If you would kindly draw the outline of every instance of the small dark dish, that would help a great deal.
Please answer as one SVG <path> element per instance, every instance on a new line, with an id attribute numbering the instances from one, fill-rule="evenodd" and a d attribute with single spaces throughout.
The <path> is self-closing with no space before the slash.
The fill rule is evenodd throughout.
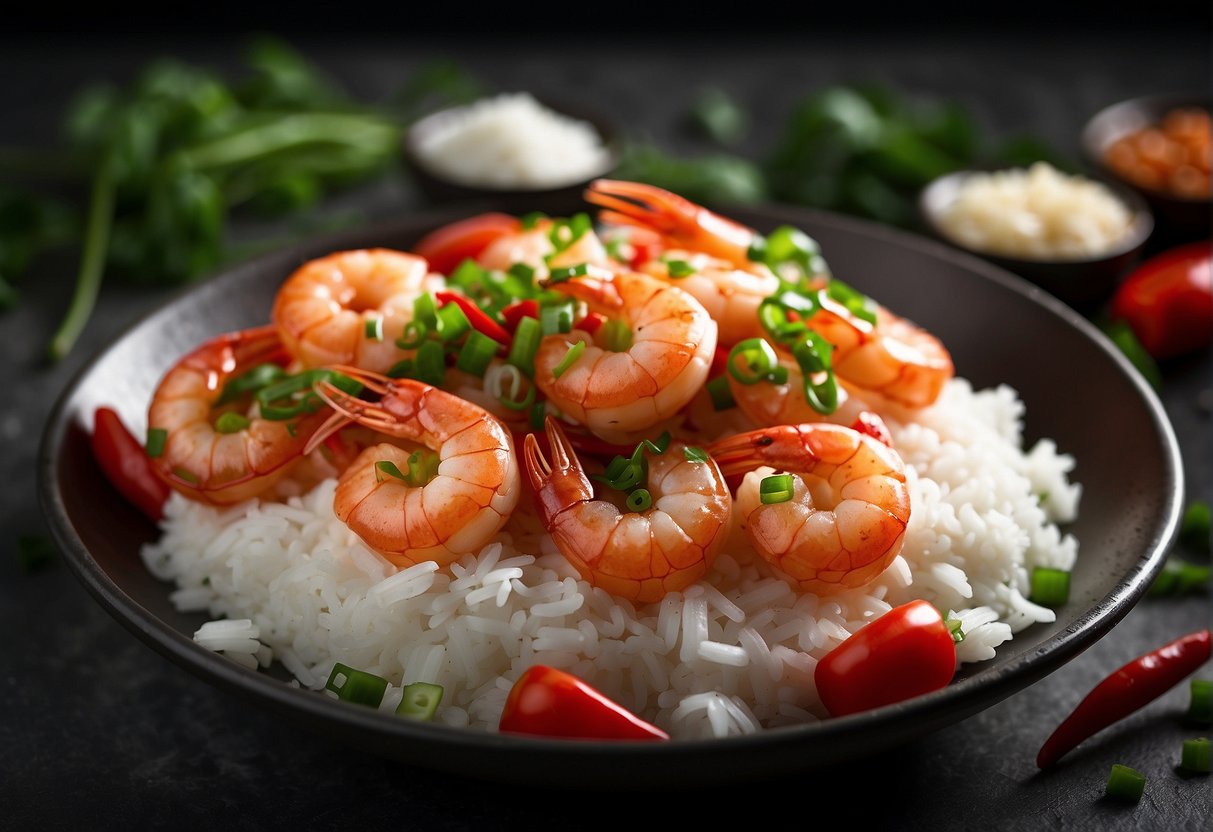
<path id="1" fill-rule="evenodd" d="M 609 162 L 592 176 L 578 179 L 559 186 L 535 188 L 503 188 L 492 185 L 479 186 L 451 180 L 427 167 L 418 149 L 421 140 L 460 112 L 464 107 L 448 108 L 421 118 L 408 129 L 404 142 L 404 155 L 409 170 L 424 195 L 435 204 L 457 203 L 491 203 L 494 210 L 516 213 L 539 211 L 553 215 L 566 216 L 586 207 L 581 195 L 593 179 L 609 174 L 618 165 L 621 155 L 621 140 L 615 127 L 603 116 L 576 106 L 553 101 L 536 96 L 536 100 L 545 107 L 567 117 L 586 122 L 596 130 L 607 150 Z"/>
<path id="2" fill-rule="evenodd" d="M 1105 152 L 1115 141 L 1130 133 L 1159 123 L 1165 115 L 1175 109 L 1194 107 L 1210 111 L 1211 101 L 1209 94 L 1174 93 L 1145 96 L 1121 101 L 1102 109 L 1089 119 L 1081 134 L 1082 147 L 1087 160 L 1101 176 L 1124 184 L 1142 195 L 1154 211 L 1159 228 L 1175 241 L 1209 236 L 1213 219 L 1213 202 L 1208 198 L 1185 198 L 1166 191 L 1141 186 L 1120 176 L 1106 162 Z"/>
<path id="3" fill-rule="evenodd" d="M 1115 183 L 1103 182 L 1133 213 L 1133 221 L 1123 240 L 1110 251 L 1099 257 L 1086 259 L 1058 260 L 1025 259 L 971 249 L 951 237 L 940 223 L 940 218 L 968 177 L 991 172 L 982 170 L 963 170 L 942 176 L 928 184 L 920 194 L 918 204 L 921 219 L 930 233 L 944 242 L 980 257 L 999 267 L 1029 280 L 1076 309 L 1084 312 L 1093 310 L 1112 295 L 1120 281 L 1139 256 L 1154 227 L 1152 213 L 1143 199 L 1133 191 Z"/>
<path id="4" fill-rule="evenodd" d="M 1175 435 L 1156 396 L 1115 348 L 1072 309 L 1000 269 L 939 244 L 854 219 L 785 208 L 736 210 L 732 217 L 764 232 L 784 223 L 802 228 L 819 241 L 838 277 L 926 327 L 947 344 L 959 373 L 981 389 L 1005 383 L 1017 389 L 1026 404 L 1025 443 L 1049 436 L 1077 461 L 1072 475 L 1084 488 L 1078 519 L 1064 529 L 1081 541 L 1069 599 L 1053 623 L 1034 625 L 1000 647 L 994 660 L 963 667 L 949 687 L 912 700 L 843 718 L 725 739 L 658 743 L 583 742 L 504 735 L 405 720 L 291 686 L 282 667 L 254 673 L 191 641 L 206 615 L 179 613 L 169 601 L 171 589 L 143 568 L 138 548 L 158 534 L 153 526 L 106 484 L 91 455 L 88 433 L 95 407 L 112 405 L 136 435 L 143 435 L 152 388 L 174 359 L 212 334 L 264 323 L 282 277 L 303 260 L 341 249 L 379 245 L 403 248 L 434 228 L 467 215 L 463 208 L 404 217 L 386 226 L 320 239 L 239 266 L 180 297 L 138 323 L 92 360 L 68 386 L 50 416 L 38 457 L 39 499 L 66 561 L 88 590 L 119 622 L 157 651 L 205 680 L 352 748 L 443 771 L 526 784 L 530 789 L 555 786 L 704 787 L 780 775 L 876 754 L 981 711 L 1054 671 L 1105 635 L 1138 602 L 1157 573 L 1177 532 L 1184 478 Z M 1133 446 L 1133 476 L 1125 476 L 1125 443 Z"/>

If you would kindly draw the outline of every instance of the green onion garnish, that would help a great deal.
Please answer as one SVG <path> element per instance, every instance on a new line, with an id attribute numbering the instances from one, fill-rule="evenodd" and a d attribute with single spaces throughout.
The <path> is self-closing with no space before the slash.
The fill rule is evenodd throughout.
<path id="1" fill-rule="evenodd" d="M 1210 740 L 1206 738 L 1184 740 L 1182 747 L 1180 767 L 1187 772 L 1210 774 Z"/>
<path id="2" fill-rule="evenodd" d="M 816 241 L 800 230 L 790 226 L 782 226 L 772 231 L 766 238 L 756 235 L 747 254 L 750 260 L 765 264 L 783 278 L 787 267 L 794 267 L 799 273 L 799 278 L 825 273 L 828 269 L 820 254 L 820 249 Z"/>
<path id="3" fill-rule="evenodd" d="M 794 497 L 794 482 L 791 474 L 778 474 L 765 477 L 760 481 L 760 500 L 762 504 L 776 504 L 789 501 Z"/>
<path id="4" fill-rule="evenodd" d="M 521 216 L 520 221 L 522 230 L 530 230 L 535 228 L 540 221 L 547 218 L 547 215 L 541 212 L 533 211 Z"/>
<path id="5" fill-rule="evenodd" d="M 573 245 L 582 235 L 592 227 L 592 221 L 587 213 L 578 213 L 566 221 L 556 222 L 549 233 L 549 238 L 555 249 L 555 253 L 561 252 Z"/>
<path id="6" fill-rule="evenodd" d="M 280 366 L 272 363 L 263 363 L 254 367 L 242 374 L 231 379 L 226 383 L 220 397 L 215 401 L 214 406 L 221 406 L 236 400 L 245 394 L 255 393 L 264 387 L 288 377 L 288 373 Z"/>
<path id="7" fill-rule="evenodd" d="M 1207 591 L 1210 578 L 1213 571 L 1209 566 L 1200 566 L 1172 555 L 1166 562 L 1149 590 L 1149 594 L 1156 597 L 1171 596 L 1182 596 L 1194 593 Z"/>
<path id="8" fill-rule="evenodd" d="M 954 643 L 959 644 L 964 640 L 965 634 L 962 627 L 962 622 L 958 619 L 954 617 L 950 609 L 944 618 L 944 623 L 953 638 Z"/>
<path id="9" fill-rule="evenodd" d="M 535 357 L 540 344 L 542 333 L 540 321 L 528 316 L 520 319 L 506 360 L 508 364 L 516 367 L 528 376 L 533 376 Z"/>
<path id="10" fill-rule="evenodd" d="M 443 349 L 439 343 L 432 341 L 427 341 L 418 350 L 415 357 L 416 363 L 416 379 L 436 387 L 442 384 L 445 374 L 445 357 Z"/>
<path id="11" fill-rule="evenodd" d="M 482 377 L 495 356 L 500 345 L 493 339 L 477 330 L 472 330 L 459 353 L 456 363 L 456 367 L 465 372 Z"/>
<path id="12" fill-rule="evenodd" d="M 652 497 L 649 491 L 644 488 L 637 488 L 629 494 L 626 500 L 626 504 L 629 509 L 634 512 L 642 512 L 648 510 L 652 505 Z"/>
<path id="13" fill-rule="evenodd" d="M 604 247 L 609 258 L 621 263 L 629 263 L 629 258 L 625 252 L 624 247 L 628 241 L 621 237 L 616 237 L 605 242 Z"/>
<path id="14" fill-rule="evenodd" d="M 376 475 L 376 482 L 383 483 L 388 476 L 402 481 L 406 481 L 406 476 L 400 470 L 396 464 L 389 460 L 382 460 L 375 463 Z"/>
<path id="15" fill-rule="evenodd" d="M 402 698 L 395 711 L 397 715 L 421 721 L 429 721 L 437 711 L 443 696 L 444 690 L 442 686 L 435 684 L 423 682 L 416 682 L 403 686 L 402 691 Z"/>
<path id="16" fill-rule="evenodd" d="M 829 415 L 838 409 L 838 387 L 832 367 L 832 354 L 833 346 L 824 337 L 810 330 L 805 332 L 793 348 L 793 355 L 801 369 L 805 399 L 816 412 Z M 820 380 L 814 380 L 822 373 L 826 375 Z"/>
<path id="17" fill-rule="evenodd" d="M 726 375 L 721 375 L 707 383 L 706 387 L 716 411 L 721 411 L 735 407 L 736 402 Z"/>
<path id="18" fill-rule="evenodd" d="M 157 458 L 163 455 L 167 439 L 167 430 L 162 428 L 149 428 L 147 432 L 146 449 L 147 455 L 151 458 Z"/>
<path id="19" fill-rule="evenodd" d="M 839 280 L 831 278 L 826 290 L 827 296 L 846 307 L 851 314 L 873 325 L 877 323 L 876 307 L 873 301 L 865 295 Z"/>
<path id="20" fill-rule="evenodd" d="M 579 341 L 574 344 L 570 345 L 569 349 L 559 363 L 553 368 L 552 372 L 554 378 L 558 378 L 566 372 L 577 360 L 584 351 L 586 345 L 584 341 Z"/>
<path id="21" fill-rule="evenodd" d="M 457 303 L 451 302 L 437 309 L 436 315 L 437 321 L 437 333 L 440 339 L 447 342 L 455 340 L 471 329 L 471 324 L 462 308 Z"/>
<path id="22" fill-rule="evenodd" d="M 548 283 L 553 284 L 569 280 L 575 277 L 583 276 L 587 274 L 589 268 L 587 263 L 582 263 L 570 267 L 556 268 L 551 270 Z"/>
<path id="23" fill-rule="evenodd" d="M 428 449 L 414 451 L 408 458 L 408 469 L 404 476 L 404 480 L 409 486 L 418 487 L 426 485 L 437 475 L 441 461 L 438 454 Z"/>
<path id="24" fill-rule="evenodd" d="M 341 663 L 336 663 L 324 688 L 336 693 L 340 700 L 375 707 L 380 704 L 386 691 L 388 683 L 386 679 L 364 671 L 353 669 Z"/>
<path id="25" fill-rule="evenodd" d="M 612 319 L 605 322 L 602 327 L 602 338 L 606 349 L 615 352 L 626 352 L 633 344 L 633 333 L 629 325 L 623 320 Z"/>
<path id="26" fill-rule="evenodd" d="M 546 413 L 546 403 L 543 401 L 539 401 L 532 405 L 529 415 L 528 423 L 532 430 L 539 430 L 544 428 Z"/>
<path id="27" fill-rule="evenodd" d="M 216 431 L 222 434 L 231 434 L 240 432 L 250 425 L 250 420 L 241 414 L 229 411 L 221 414 L 215 423 L 215 427 Z"/>
<path id="28" fill-rule="evenodd" d="M 1134 802 L 1138 802 L 1144 792 L 1145 778 L 1137 771 L 1124 765 L 1116 764 L 1112 768 L 1106 786 L 1105 793 L 1109 798 L 1128 800 Z"/>
<path id="29" fill-rule="evenodd" d="M 1197 551 L 1209 553 L 1211 544 L 1210 535 L 1210 505 L 1206 502 L 1199 500 L 1194 500 L 1186 507 L 1181 526 L 1180 539 L 1187 546 Z"/>
<path id="30" fill-rule="evenodd" d="M 322 408 L 323 402 L 313 389 L 316 384 L 327 381 L 346 394 L 353 396 L 361 392 L 363 386 L 354 379 L 331 370 L 315 369 L 302 372 L 260 389 L 255 396 L 262 418 L 277 421 L 286 421 L 302 415 L 313 413 Z"/>
<path id="31" fill-rule="evenodd" d="M 437 327 L 437 305 L 434 296 L 428 292 L 420 295 L 414 300 L 413 311 L 413 320 L 425 325 L 430 331 Z"/>
<path id="32" fill-rule="evenodd" d="M 741 341 L 733 347 L 729 354 L 727 362 L 728 372 L 740 383 L 750 385 L 765 381 L 781 384 L 787 382 L 787 369 L 778 365 L 778 358 L 772 346 L 763 338 L 752 338 Z M 740 365 L 737 359 L 741 359 Z"/>
<path id="33" fill-rule="evenodd" d="M 709 455 L 701 448 L 693 446 L 687 446 L 683 448 L 684 457 L 688 462 L 697 463 L 703 463 L 709 461 Z"/>
<path id="34" fill-rule="evenodd" d="M 535 271 L 533 267 L 525 263 L 518 262 L 511 265 L 508 271 L 509 275 L 526 284 L 529 286 L 533 283 Z"/>
<path id="35" fill-rule="evenodd" d="M 535 404 L 536 396 L 536 387 L 530 387 L 524 397 L 520 401 L 515 398 L 517 385 L 515 385 L 515 390 L 512 396 L 504 393 L 498 397 L 498 401 L 505 407 L 511 410 L 520 411 L 526 410 Z"/>
<path id="36" fill-rule="evenodd" d="M 395 341 L 396 346 L 401 349 L 408 350 L 415 349 L 421 345 L 426 339 L 430 328 L 425 324 L 417 320 L 413 320 L 406 323 L 403 328 L 402 336 Z"/>
<path id="37" fill-rule="evenodd" d="M 1213 724 L 1213 681 L 1206 679 L 1191 679 L 1190 684 L 1190 698 L 1188 710 L 1184 720 L 1190 724 L 1208 726 Z"/>
<path id="38" fill-rule="evenodd" d="M 675 259 L 666 261 L 669 277 L 677 279 L 686 277 L 696 273 L 697 269 L 688 261 Z"/>
<path id="39" fill-rule="evenodd" d="M 383 317 L 375 317 L 366 319 L 364 326 L 364 334 L 366 339 L 376 341 L 383 341 Z"/>
<path id="40" fill-rule="evenodd" d="M 1044 606 L 1055 607 L 1061 606 L 1068 602 L 1070 589 L 1070 573 L 1063 570 L 1041 567 L 1036 567 L 1031 574 L 1030 583 L 1030 600 L 1034 603 Z"/>
<path id="41" fill-rule="evenodd" d="M 630 456 L 617 455 L 609 463 L 601 476 L 591 477 L 605 483 L 616 490 L 628 491 L 641 485 L 647 477 L 647 462 L 644 457 L 646 451 L 656 454 L 663 454 L 669 447 L 671 436 L 668 431 L 664 431 L 655 441 L 642 440 L 638 443 Z"/>
<path id="42" fill-rule="evenodd" d="M 572 330 L 573 318 L 573 307 L 571 303 L 560 303 L 555 305 L 542 307 L 540 311 L 540 329 L 543 336 L 568 333 Z"/>

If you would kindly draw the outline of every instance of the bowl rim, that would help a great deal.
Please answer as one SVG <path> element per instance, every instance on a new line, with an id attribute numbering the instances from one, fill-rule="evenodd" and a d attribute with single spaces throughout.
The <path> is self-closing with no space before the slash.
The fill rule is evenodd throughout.
<path id="1" fill-rule="evenodd" d="M 1186 106 L 1199 107 L 1213 114 L 1213 97 L 1207 92 L 1191 90 L 1154 93 L 1117 100 L 1099 109 L 1086 120 L 1080 132 L 1080 144 L 1086 161 L 1105 177 L 1138 192 L 1149 195 L 1152 199 L 1197 207 L 1211 204 L 1213 195 L 1201 198 L 1184 196 L 1162 189 L 1137 184 L 1125 178 L 1107 165 L 1103 152 L 1112 141 L 1126 134 L 1128 129 L 1115 132 L 1105 131 L 1105 124 L 1122 115 L 1141 114 L 1143 126 L 1153 123 L 1159 115 L 1176 108 Z"/>
<path id="2" fill-rule="evenodd" d="M 988 165 L 959 169 L 937 176 L 920 189 L 916 202 L 919 215 L 934 236 L 944 242 L 980 258 L 993 260 L 1007 268 L 1068 268 L 1081 269 L 1108 264 L 1142 249 L 1153 234 L 1156 224 L 1154 213 L 1145 198 L 1121 179 L 1111 180 L 1103 176 L 1093 177 L 1061 171 L 1068 176 L 1077 175 L 1106 188 L 1131 211 L 1132 219 L 1127 232 L 1117 246 L 1097 256 L 1068 259 L 1031 258 L 973 248 L 949 234 L 940 221 L 941 192 L 956 188 L 966 179 L 972 176 L 1016 170 L 1028 170 L 1031 165 Z"/>
<path id="3" fill-rule="evenodd" d="M 498 197 L 509 194 L 540 194 L 576 188 L 608 174 L 618 166 L 623 154 L 623 141 L 617 124 L 599 111 L 584 107 L 577 103 L 525 90 L 513 92 L 505 91 L 482 96 L 473 101 L 444 107 L 421 116 L 407 126 L 401 142 L 406 160 L 414 170 L 448 187 L 470 195 L 480 194 L 487 198 Z M 587 124 L 592 128 L 601 140 L 606 152 L 606 160 L 602 168 L 591 175 L 542 186 L 479 184 L 453 179 L 431 167 L 419 149 L 421 138 L 464 111 L 478 104 L 508 95 L 527 95 L 543 107 L 560 116 Z"/>
<path id="4" fill-rule="evenodd" d="M 154 650 L 212 685 L 305 722 L 316 731 L 339 728 L 344 732 L 465 752 L 540 753 L 571 762 L 582 756 L 618 758 L 620 765 L 637 756 L 688 761 L 706 750 L 766 751 L 811 740 L 827 744 L 847 739 L 853 730 L 867 724 L 905 737 L 915 723 L 951 724 L 1019 691 L 1070 661 L 1110 631 L 1141 600 L 1178 535 L 1184 475 L 1178 440 L 1158 396 L 1098 329 L 1067 305 L 1027 281 L 973 255 L 927 238 L 851 217 L 782 205 L 733 206 L 737 212 L 765 215 L 773 221 L 824 224 L 843 231 L 876 237 L 959 265 L 1030 300 L 1090 338 L 1125 375 L 1143 402 L 1161 445 L 1163 466 L 1173 484 L 1153 541 L 1106 595 L 1078 614 L 1070 625 L 986 676 L 975 675 L 952 682 L 946 688 L 877 709 L 818 722 L 768 729 L 755 734 L 660 743 L 595 740 L 570 740 L 503 734 L 413 721 L 292 686 L 260 670 L 251 671 L 193 641 L 127 594 L 93 557 L 76 532 L 59 491 L 57 459 L 76 415 L 70 405 L 83 379 L 131 333 L 155 320 L 193 291 L 218 291 L 283 254 L 284 249 L 264 254 L 180 292 L 132 322 L 93 355 L 67 382 L 51 409 L 39 444 L 36 469 L 38 498 L 52 534 L 74 574 L 113 617 Z M 467 215 L 465 206 L 439 210 L 423 209 L 374 226 L 340 232 L 289 248 L 294 253 L 350 247 L 348 241 L 390 234 L 426 218 L 445 223 Z M 426 767 L 454 771 L 455 762 L 427 758 Z M 499 779 L 522 780 L 528 776 L 525 771 L 504 772 Z M 843 748 L 833 759 L 863 754 Z"/>

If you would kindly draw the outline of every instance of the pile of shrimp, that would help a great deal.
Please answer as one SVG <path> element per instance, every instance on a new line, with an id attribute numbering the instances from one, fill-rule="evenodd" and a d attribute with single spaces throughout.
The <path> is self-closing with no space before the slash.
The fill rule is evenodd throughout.
<path id="1" fill-rule="evenodd" d="M 177 362 L 161 380 L 150 404 L 148 426 L 166 439 L 152 462 L 158 476 L 189 499 L 219 505 L 273 498 L 282 480 L 304 484 L 335 475 L 334 514 L 375 551 L 401 568 L 432 560 L 442 567 L 487 545 L 516 515 L 536 518 L 583 579 L 623 599 L 650 604 L 705 577 L 726 539 L 738 529 L 772 569 L 802 591 L 828 595 L 875 581 L 900 551 L 911 509 L 905 464 L 892 446 L 880 414 L 910 414 L 933 403 L 954 371 L 948 353 L 933 335 L 832 279 L 809 239 L 787 228 L 768 237 L 651 185 L 600 179 L 586 191 L 586 200 L 600 209 L 596 228 L 584 214 L 569 220 L 484 214 L 432 232 L 409 251 L 382 249 L 337 252 L 308 262 L 284 279 L 266 326 L 214 337 Z"/>

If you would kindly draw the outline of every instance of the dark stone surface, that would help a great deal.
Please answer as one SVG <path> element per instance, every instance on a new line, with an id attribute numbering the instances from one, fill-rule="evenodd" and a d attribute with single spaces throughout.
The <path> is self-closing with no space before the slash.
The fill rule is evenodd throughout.
<path id="1" fill-rule="evenodd" d="M 50 405 L 88 355 L 174 292 L 105 285 L 100 305 L 76 351 L 54 368 L 43 364 L 44 344 L 66 302 L 75 264 L 70 254 L 40 261 L 19 308 L 0 317 L 0 386 L 5 392 L 0 413 L 0 621 L 7 657 L 0 683 L 0 828 L 326 828 L 368 822 L 424 829 L 580 825 L 607 810 L 627 825 L 711 814 L 721 800 L 757 800 L 793 809 L 807 827 L 820 819 L 809 808 L 815 800 L 872 817 L 872 827 L 898 829 L 1205 829 L 1209 824 L 1210 780 L 1177 774 L 1180 743 L 1195 734 L 1178 720 L 1188 697 L 1183 685 L 1078 750 L 1047 775 L 1036 772 L 1034 754 L 1049 731 L 1102 677 L 1135 655 L 1210 622 L 1209 597 L 1144 601 L 1099 644 L 1049 677 L 997 706 L 896 752 L 812 777 L 772 780 L 758 795 L 675 792 L 658 801 L 568 792 L 534 794 L 384 762 L 281 723 L 196 679 L 143 647 L 97 605 L 62 564 L 32 576 L 20 573 L 14 548 L 18 534 L 44 535 L 32 475 L 37 440 Z M 1210 70 L 1207 29 L 1143 34 L 1122 31 L 990 34 L 977 31 L 905 37 L 886 31 L 874 39 L 840 30 L 791 38 L 732 41 L 665 38 L 630 44 L 604 40 L 527 43 L 514 34 L 495 42 L 374 37 L 301 42 L 318 61 L 362 98 L 381 100 L 412 70 L 431 57 L 455 57 L 500 88 L 583 96 L 639 134 L 650 133 L 676 148 L 695 149 L 679 131 L 680 116 L 700 85 L 718 84 L 748 102 L 756 127 L 742 150 L 760 155 L 768 149 L 777 126 L 800 95 L 823 84 L 876 80 L 910 92 L 954 98 L 973 110 L 993 138 L 1032 132 L 1077 157 L 1078 130 L 1087 115 L 1116 99 L 1162 90 L 1207 87 Z M 64 102 L 80 85 L 95 78 L 128 79 L 147 58 L 165 53 L 228 66 L 235 44 L 224 39 L 54 40 L 26 38 L 0 48 L 0 98 L 6 105 L 4 144 L 52 142 Z M 1163 398 L 1184 450 L 1190 497 L 1210 498 L 1209 353 L 1165 367 Z M 409 182 L 402 178 L 339 199 L 339 208 L 384 217 L 421 204 Z M 1144 798 L 1135 806 L 1116 806 L 1101 796 L 1112 763 L 1132 765 L 1149 778 Z M 274 230 L 244 224 L 242 239 L 266 239 Z M 1133 476 L 1132 437 L 1125 437 L 1125 476 Z M 776 823 L 770 809 L 760 809 L 757 824 Z"/>

